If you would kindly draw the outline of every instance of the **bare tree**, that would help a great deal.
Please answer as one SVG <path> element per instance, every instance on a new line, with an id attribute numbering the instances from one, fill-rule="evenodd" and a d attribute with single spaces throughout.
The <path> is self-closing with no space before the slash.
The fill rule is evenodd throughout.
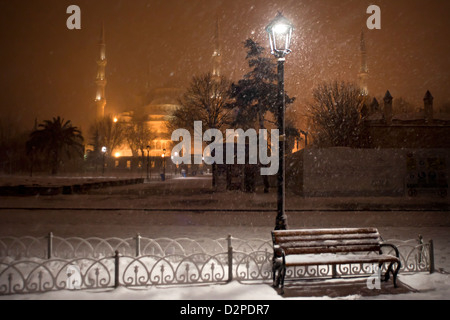
<path id="1" fill-rule="evenodd" d="M 131 150 L 134 157 L 141 155 L 143 159 L 142 160 L 144 163 L 144 151 L 150 143 L 156 136 L 154 132 L 151 131 L 145 123 L 145 122 L 137 120 L 134 117 L 130 122 L 125 124 L 126 128 L 125 129 L 125 137 Z"/>
<path id="2" fill-rule="evenodd" d="M 125 127 L 123 123 L 119 122 L 115 122 L 113 117 L 110 115 L 106 115 L 93 123 L 89 130 L 89 134 L 94 148 L 94 153 L 99 156 L 102 147 L 106 147 L 109 153 L 112 154 L 114 150 L 124 143 L 125 139 Z"/>
<path id="3" fill-rule="evenodd" d="M 203 128 L 208 129 L 214 129 L 223 130 L 227 128 L 231 122 L 231 110 L 225 107 L 230 103 L 230 83 L 225 77 L 216 78 L 210 73 L 198 76 L 194 76 L 187 90 L 179 101 L 180 105 L 175 111 L 169 121 L 169 129 L 175 129 L 182 128 L 193 131 L 194 121 L 202 121 Z"/>
<path id="4" fill-rule="evenodd" d="M 194 132 L 194 121 L 201 121 L 203 130 L 216 129 L 223 131 L 229 127 L 232 121 L 232 109 L 225 107 L 231 103 L 230 92 L 231 83 L 225 77 L 215 77 L 210 73 L 198 76 L 194 76 L 187 90 L 179 101 L 180 107 L 176 109 L 169 121 L 168 125 L 169 131 L 180 128 Z M 212 168 L 213 174 L 212 185 L 216 186 L 216 164 L 212 164 Z"/>
<path id="5" fill-rule="evenodd" d="M 346 147 L 363 147 L 367 145 L 368 141 L 368 135 L 364 123 L 364 119 L 361 115 L 361 110 L 364 103 L 364 96 L 360 95 L 360 90 L 358 86 L 352 83 L 333 81 L 335 82 L 323 83 L 313 90 L 313 94 L 314 102 L 310 105 L 309 109 L 313 127 L 312 135 L 315 144 L 325 147 L 341 146 Z"/>

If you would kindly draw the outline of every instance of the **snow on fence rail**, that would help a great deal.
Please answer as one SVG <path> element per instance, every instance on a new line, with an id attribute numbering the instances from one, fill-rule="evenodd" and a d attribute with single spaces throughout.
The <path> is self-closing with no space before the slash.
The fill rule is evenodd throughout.
<path id="1" fill-rule="evenodd" d="M 153 239 L 140 236 L 125 239 L 115 238 L 59 238 L 50 233 L 47 237 L 38 238 L 28 237 L 19 238 L 7 237 L 0 238 L 0 295 L 41 292 L 60 290 L 113 288 L 118 286 L 139 287 L 178 284 L 223 283 L 234 279 L 242 282 L 251 281 L 270 281 L 272 277 L 272 240 L 254 239 L 246 240 L 230 237 L 219 239 L 202 239 L 194 240 L 186 238 L 176 239 L 163 238 Z M 421 237 L 419 240 L 393 241 L 399 248 L 402 261 L 402 272 L 434 271 L 433 242 L 425 243 Z M 286 278 L 327 277 L 333 273 L 330 266 L 288 268 Z M 342 265 L 336 270 L 340 276 L 371 274 L 371 265 Z"/>

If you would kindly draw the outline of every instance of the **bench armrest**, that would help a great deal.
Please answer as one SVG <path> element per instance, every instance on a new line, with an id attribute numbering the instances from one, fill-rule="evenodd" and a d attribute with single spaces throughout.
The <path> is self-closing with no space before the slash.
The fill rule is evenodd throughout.
<path id="1" fill-rule="evenodd" d="M 400 259 L 400 256 L 398 248 L 393 244 L 389 243 L 382 243 L 381 245 L 380 243 L 380 248 L 387 247 L 391 247 L 395 252 L 396 257 Z"/>
<path id="2" fill-rule="evenodd" d="M 283 264 L 285 264 L 285 252 L 282 248 L 278 246 L 274 246 L 274 254 L 273 258 L 274 262 L 277 258 L 282 258 Z"/>

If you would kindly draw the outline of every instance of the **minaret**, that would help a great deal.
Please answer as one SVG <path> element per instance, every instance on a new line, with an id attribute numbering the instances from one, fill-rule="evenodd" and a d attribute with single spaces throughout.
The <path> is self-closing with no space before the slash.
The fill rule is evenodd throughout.
<path id="1" fill-rule="evenodd" d="M 217 18 L 216 23 L 214 39 L 214 51 L 212 57 L 212 62 L 213 66 L 212 75 L 215 77 L 220 77 L 221 75 L 221 67 L 222 57 L 220 43 L 220 36 L 219 21 Z"/>
<path id="2" fill-rule="evenodd" d="M 361 62 L 360 69 L 358 75 L 359 86 L 361 91 L 361 95 L 366 96 L 368 95 L 368 86 L 367 81 L 369 74 L 368 68 L 367 65 L 367 54 L 365 40 L 364 36 L 364 32 L 362 30 L 361 34 L 360 47 L 361 58 Z"/>
<path id="3" fill-rule="evenodd" d="M 105 32 L 103 24 L 102 26 L 101 33 L 99 41 L 99 58 L 97 61 L 97 67 L 98 65 L 96 81 L 97 88 L 95 101 L 96 103 L 96 117 L 101 119 L 104 115 L 104 111 L 106 103 L 105 87 L 107 83 L 105 70 L 107 64 L 106 53 Z"/>
<path id="4" fill-rule="evenodd" d="M 146 74 L 145 90 L 146 94 L 150 91 L 150 73 L 151 75 L 150 70 L 151 66 L 149 62 L 148 64 Z"/>

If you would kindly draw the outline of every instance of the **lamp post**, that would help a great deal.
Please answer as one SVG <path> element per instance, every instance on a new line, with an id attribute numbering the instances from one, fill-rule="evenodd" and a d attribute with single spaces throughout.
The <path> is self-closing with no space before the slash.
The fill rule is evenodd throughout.
<path id="1" fill-rule="evenodd" d="M 104 175 L 105 167 L 105 155 L 107 151 L 107 149 L 104 145 L 101 150 L 102 152 L 102 176 Z"/>
<path id="2" fill-rule="evenodd" d="M 150 163 L 149 159 L 150 147 L 148 144 L 146 148 L 147 150 L 147 181 L 150 181 L 150 177 L 149 173 Z"/>
<path id="3" fill-rule="evenodd" d="M 310 134 L 306 131 L 300 130 L 301 134 L 303 134 L 305 137 L 305 149 L 308 145 L 308 134 Z"/>
<path id="4" fill-rule="evenodd" d="M 275 18 L 266 28 L 269 37 L 271 52 L 278 60 L 278 99 L 277 124 L 280 132 L 279 159 L 279 169 L 277 181 L 278 190 L 277 203 L 277 212 L 275 230 L 287 230 L 287 217 L 285 213 L 285 100 L 284 77 L 284 69 L 285 57 L 291 52 L 290 45 L 293 30 L 293 26 L 279 11 Z"/>
<path id="5" fill-rule="evenodd" d="M 166 172 L 165 167 L 166 160 L 165 157 L 166 149 L 163 149 L 162 160 L 163 158 L 163 181 L 165 181 L 165 170 Z"/>

